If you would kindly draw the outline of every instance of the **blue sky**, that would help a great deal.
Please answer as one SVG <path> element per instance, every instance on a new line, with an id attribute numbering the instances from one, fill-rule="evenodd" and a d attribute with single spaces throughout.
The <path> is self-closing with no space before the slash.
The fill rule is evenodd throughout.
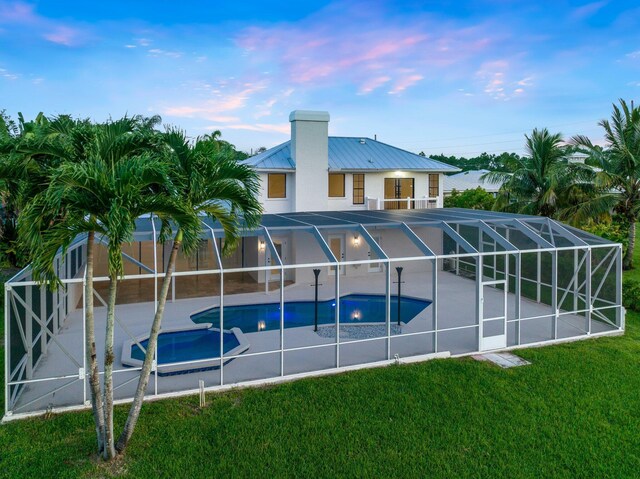
<path id="1" fill-rule="evenodd" d="M 348 136 L 370 136 L 412 151 L 466 155 L 508 150 L 522 153 L 523 133 L 544 125 L 567 136 L 582 132 L 597 141 L 602 137 L 596 121 L 607 116 L 616 98 L 637 99 L 640 89 L 640 3 L 629 1 L 450 1 L 434 2 L 366 1 L 244 2 L 140 1 L 131 2 L 45 1 L 21 2 L 0 0 L 0 108 L 14 116 L 20 111 L 30 118 L 40 111 L 50 114 L 68 113 L 98 120 L 130 114 L 160 114 L 166 123 L 179 125 L 195 136 L 218 128 L 226 139 L 242 149 L 273 146 L 289 138 L 288 113 L 295 109 L 325 109 L 331 113 L 330 134 Z"/>

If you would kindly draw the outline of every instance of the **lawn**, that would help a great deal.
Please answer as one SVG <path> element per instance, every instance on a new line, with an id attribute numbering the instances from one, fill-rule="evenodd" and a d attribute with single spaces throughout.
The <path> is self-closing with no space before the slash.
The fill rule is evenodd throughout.
<path id="1" fill-rule="evenodd" d="M 10 423 L 0 427 L 0 477 L 9 477 L 211 477 L 501 477 L 638 477 L 640 464 L 640 315 L 628 312 L 626 335 L 519 351 L 533 365 L 507 370 L 469 359 L 451 359 L 361 371 L 263 388 L 239 390 L 223 394 L 209 394 L 206 408 L 199 408 L 197 397 L 147 403 L 144 407 L 139 428 L 124 459 L 107 468 L 94 458 L 94 435 L 90 413 L 72 413 Z M 126 407 L 117 409 L 118 428 L 124 422 Z"/>

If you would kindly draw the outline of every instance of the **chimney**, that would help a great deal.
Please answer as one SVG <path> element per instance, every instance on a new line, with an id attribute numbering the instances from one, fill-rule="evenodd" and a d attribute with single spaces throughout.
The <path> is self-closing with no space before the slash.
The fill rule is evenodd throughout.
<path id="1" fill-rule="evenodd" d="M 295 192 L 294 201 L 295 211 L 326 211 L 328 207 L 328 134 L 329 112 L 317 111 L 296 110 L 291 113 L 289 119 L 291 123 L 291 155 L 296 166 L 295 179 Z"/>

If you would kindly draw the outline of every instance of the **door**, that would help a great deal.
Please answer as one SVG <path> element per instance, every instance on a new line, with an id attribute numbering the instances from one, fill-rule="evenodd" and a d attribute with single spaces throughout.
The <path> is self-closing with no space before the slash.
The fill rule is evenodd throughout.
<path id="1" fill-rule="evenodd" d="M 414 178 L 385 178 L 384 192 L 385 196 L 385 209 L 407 209 L 407 198 L 414 198 Z M 414 208 L 415 204 L 411 202 L 409 207 Z M 388 201 L 390 200 L 397 200 L 395 201 Z"/>
<path id="2" fill-rule="evenodd" d="M 272 238 L 275 249 L 283 264 L 286 264 L 287 254 L 287 243 L 286 239 L 278 238 Z M 281 271 L 279 267 L 269 270 L 269 281 L 276 281 L 280 280 L 280 275 Z M 276 258 L 272 256 L 270 249 L 268 247 L 268 256 L 270 265 L 278 265 L 278 262 Z"/>
<path id="3" fill-rule="evenodd" d="M 372 263 L 368 265 L 368 272 L 382 272 L 382 263 Z M 368 259 L 379 259 L 378 255 L 376 254 L 374 250 L 369 247 L 368 254 Z M 377 235 L 378 236 L 372 236 L 374 241 L 381 246 L 381 236 Z"/>
<path id="4" fill-rule="evenodd" d="M 506 284 L 505 280 L 483 282 L 481 287 L 480 308 L 481 315 L 480 322 L 480 339 L 479 350 L 482 351 L 505 348 L 507 344 L 506 312 L 507 300 Z"/>
<path id="5" fill-rule="evenodd" d="M 345 235 L 330 235 L 328 238 L 328 244 L 333 254 L 340 262 L 345 260 Z M 336 267 L 331 265 L 329 268 L 329 275 L 335 275 Z M 341 275 L 345 274 L 345 265 L 340 266 L 340 273 Z"/>

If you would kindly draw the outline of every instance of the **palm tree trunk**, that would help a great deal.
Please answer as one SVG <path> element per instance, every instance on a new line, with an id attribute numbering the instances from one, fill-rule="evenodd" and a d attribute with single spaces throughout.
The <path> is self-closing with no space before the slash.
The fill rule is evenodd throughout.
<path id="1" fill-rule="evenodd" d="M 86 335 L 86 358 L 89 370 L 89 378 L 91 401 L 96 430 L 98 453 L 102 455 L 104 448 L 104 413 L 101 395 L 97 359 L 95 337 L 94 304 L 93 287 L 95 234 L 93 231 L 88 233 L 87 244 L 86 275 L 85 292 L 84 290 L 86 309 L 85 321 Z"/>
<path id="2" fill-rule="evenodd" d="M 148 342 L 146 353 L 133 402 L 130 408 L 126 423 L 116 445 L 116 450 L 120 453 L 125 449 L 133 433 L 138 420 L 142 405 L 146 388 L 148 384 L 157 345 L 157 343 L 171 280 L 174 271 L 178 251 L 182 242 L 182 230 L 178 230 L 176 234 L 168 262 L 159 297 L 157 308 L 152 325 Z"/>
<path id="3" fill-rule="evenodd" d="M 628 270 L 633 268 L 633 258 L 635 246 L 636 230 L 636 217 L 632 218 L 629 218 L 630 223 L 629 226 L 629 233 L 628 246 L 627 250 L 623 259 L 623 269 Z"/>
<path id="4" fill-rule="evenodd" d="M 104 368 L 104 416 L 105 420 L 104 439 L 104 448 L 103 457 L 107 460 L 114 458 L 116 454 L 114 445 L 113 422 L 113 381 L 112 376 L 114 357 L 113 349 L 114 339 L 115 311 L 115 306 L 117 290 L 117 275 L 114 273 L 110 275 L 110 280 L 106 327 Z"/>

